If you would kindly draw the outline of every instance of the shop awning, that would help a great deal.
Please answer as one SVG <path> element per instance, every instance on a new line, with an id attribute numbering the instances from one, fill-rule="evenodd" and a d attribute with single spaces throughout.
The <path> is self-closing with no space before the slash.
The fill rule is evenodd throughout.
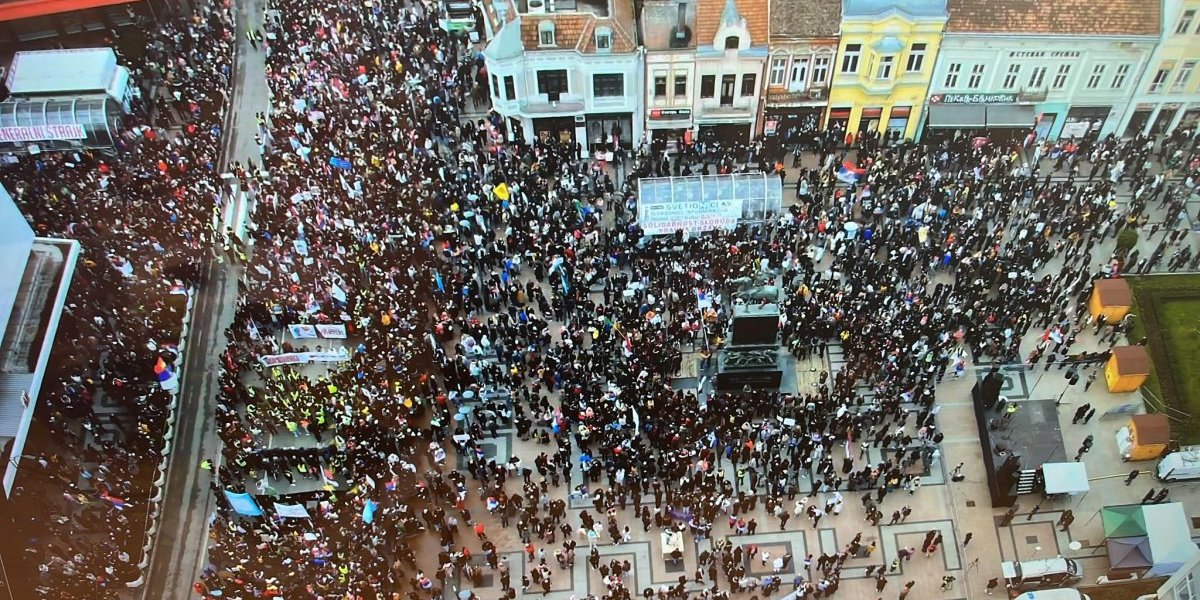
<path id="1" fill-rule="evenodd" d="M 986 107 L 986 125 L 990 128 L 994 127 L 1001 128 L 1033 128 L 1036 122 L 1034 107 L 1030 105 L 1007 104 L 1005 105 L 990 105 Z"/>
<path id="2" fill-rule="evenodd" d="M 8 21 L 75 11 L 112 5 L 129 3 L 131 0 L 12 0 L 5 2 L 0 2 L 0 21 Z"/>
<path id="3" fill-rule="evenodd" d="M 928 126 L 935 128 L 965 128 L 984 127 L 986 123 L 985 107 L 974 105 L 930 105 Z"/>

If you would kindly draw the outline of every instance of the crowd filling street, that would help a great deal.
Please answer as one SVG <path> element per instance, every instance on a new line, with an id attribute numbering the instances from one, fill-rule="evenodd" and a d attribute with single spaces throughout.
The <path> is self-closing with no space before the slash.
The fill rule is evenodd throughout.
<path id="1" fill-rule="evenodd" d="M 579 598 L 815 598 L 862 591 L 929 594 L 963 585 L 954 573 L 911 579 L 901 572 L 905 562 L 970 542 L 930 531 L 924 543 L 884 557 L 874 528 L 904 522 L 927 493 L 922 480 L 941 453 L 937 389 L 944 380 L 973 377 L 976 363 L 1098 363 L 1129 323 L 1091 323 L 1085 305 L 1094 280 L 1135 272 L 1197 269 L 1185 204 L 1200 179 L 1194 130 L 1181 129 L 1151 138 L 981 143 L 969 135 L 916 143 L 829 131 L 794 131 L 741 146 L 706 139 L 674 152 L 637 140 L 610 165 L 559 141 L 502 142 L 499 115 L 472 116 L 471 88 L 489 81 L 476 49 L 441 29 L 429 6 L 396 0 L 333 4 L 300 0 L 275 3 L 262 31 L 273 110 L 254 116 L 262 161 L 230 167 L 257 202 L 243 242 L 214 227 L 223 90 L 229 87 L 233 28 L 229 9 L 213 8 L 154 35 L 140 72 L 165 90 L 155 109 L 183 115 L 183 129 L 170 132 L 131 120 L 116 156 L 70 153 L 27 157 L 0 176 L 40 234 L 80 239 L 85 253 L 56 351 L 61 360 L 41 396 L 57 451 L 44 451 L 18 517 L 44 598 L 108 598 L 133 579 L 142 530 L 126 516 L 148 502 L 149 490 L 131 483 L 159 462 L 169 398 L 152 368 L 177 356 L 163 332 L 178 331 L 183 309 L 166 299 L 201 283 L 199 267 L 216 253 L 225 267 L 242 269 L 235 319 L 226 327 L 216 408 L 222 452 L 203 461 L 218 508 L 211 523 L 208 565 L 193 585 L 196 598 L 506 598 L 562 591 L 562 574 L 587 568 L 603 585 L 572 592 Z M 786 182 L 784 208 L 767 219 L 728 230 L 647 237 L 636 219 L 639 177 L 765 172 Z M 716 394 L 671 384 L 694 364 L 698 377 L 714 376 L 736 304 L 779 302 L 779 342 L 799 360 L 823 363 L 836 344 L 845 363 L 794 394 L 760 390 Z M 814 530 L 850 510 L 865 515 L 835 553 L 775 554 L 738 538 L 771 531 Z M 687 539 L 662 551 L 662 561 L 694 565 L 667 584 L 636 580 L 629 558 L 602 558 L 601 548 L 648 538 Z M 117 443 L 89 436 L 97 394 L 135 408 L 140 422 Z M 1115 255 L 1099 249 L 1125 230 L 1137 230 L 1153 249 Z M 841 581 L 847 561 L 867 569 L 865 580 Z M 774 298 L 740 293 L 751 286 L 776 290 Z M 310 325 L 336 335 L 296 336 Z M 862 171 L 838 177 L 846 160 Z"/>

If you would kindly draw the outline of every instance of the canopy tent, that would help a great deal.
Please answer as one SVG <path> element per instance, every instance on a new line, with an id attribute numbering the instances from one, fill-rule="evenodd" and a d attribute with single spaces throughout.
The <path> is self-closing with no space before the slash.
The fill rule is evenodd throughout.
<path id="1" fill-rule="evenodd" d="M 1085 466 L 1082 462 L 1067 462 L 1065 463 L 1047 463 L 1042 466 L 1046 494 L 1075 494 L 1089 491 L 1090 487 Z"/>
<path id="2" fill-rule="evenodd" d="M 1173 503 L 1142 506 L 1153 565 L 1146 576 L 1169 576 L 1178 570 L 1200 551 L 1190 537 L 1190 528 L 1182 503 Z"/>
<path id="3" fill-rule="evenodd" d="M 1136 536 L 1143 536 L 1147 534 L 1145 518 L 1141 505 L 1118 506 L 1106 507 L 1101 509 L 1101 515 L 1104 533 L 1106 538 L 1116 538 Z"/>
<path id="4" fill-rule="evenodd" d="M 1146 535 L 1122 538 L 1109 538 L 1106 543 L 1110 565 L 1110 569 L 1144 569 L 1153 565 L 1149 539 Z"/>

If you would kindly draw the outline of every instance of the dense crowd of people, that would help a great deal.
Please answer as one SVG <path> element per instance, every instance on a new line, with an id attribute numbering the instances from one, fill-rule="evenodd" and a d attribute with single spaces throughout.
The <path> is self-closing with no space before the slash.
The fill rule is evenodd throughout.
<path id="1" fill-rule="evenodd" d="M 837 520 L 845 503 L 861 502 L 871 523 L 904 521 L 938 448 L 936 385 L 986 356 L 996 362 L 1063 362 L 1084 352 L 1086 297 L 1096 277 L 1200 266 L 1182 217 L 1198 180 L 1194 130 L 1180 129 L 1164 139 L 1103 139 L 1007 145 L 958 136 L 917 144 L 871 134 L 856 140 L 835 129 L 779 142 L 730 143 L 704 138 L 673 153 L 656 143 L 636 143 L 624 178 L 556 140 L 500 142 L 497 118 L 466 119 L 470 94 L 489 80 L 478 53 L 439 27 L 435 9 L 401 0 L 332 4 L 301 0 L 273 4 L 264 28 L 272 111 L 256 116 L 262 164 L 235 165 L 235 174 L 256 197 L 251 247 L 227 246 L 221 257 L 243 268 L 234 322 L 226 329 L 216 405 L 222 455 L 205 459 L 217 505 L 206 568 L 193 589 L 202 598 L 471 598 L 484 573 L 495 573 L 500 596 L 551 591 L 554 573 L 573 567 L 579 552 L 605 585 L 592 594 L 607 600 L 787 594 L 807 598 L 837 594 L 848 559 L 864 566 L 880 592 L 916 548 L 885 558 L 861 533 L 832 556 L 773 555 L 737 538 L 757 531 L 760 506 L 778 522 Z M 100 598 L 133 577 L 141 533 L 128 518 L 145 500 L 136 482 L 158 463 L 170 396 L 156 386 L 154 362 L 171 363 L 182 304 L 168 300 L 199 281 L 198 265 L 225 237 L 210 226 L 221 184 L 215 166 L 233 30 L 229 9 L 216 7 L 154 35 L 140 73 L 166 90 L 154 108 L 182 116 L 182 131 L 169 133 L 132 116 L 116 160 L 83 153 L 30 157 L 0 176 L 40 234 L 79 238 L 85 257 L 57 352 L 64 357 L 44 388 L 51 432 L 65 447 L 39 464 L 66 501 L 48 501 L 44 485 L 28 485 L 18 526 L 37 532 L 29 551 L 45 597 Z M 794 196 L 771 218 L 727 231 L 649 237 L 636 220 L 636 180 L 643 177 L 765 171 L 795 183 Z M 671 385 L 688 359 L 713 376 L 712 356 L 727 339 L 735 305 L 778 303 L 780 343 L 801 360 L 841 347 L 846 365 L 793 394 L 762 390 L 693 391 Z M 639 527 L 701 540 L 692 572 L 667 585 L 631 580 L 635 565 L 602 558 L 598 545 L 628 543 Z M 103 443 L 83 433 L 100 427 L 90 409 L 98 392 L 131 408 L 139 426 Z M 1155 246 L 1148 255 L 1100 250 L 1124 231 L 1138 231 Z M 486 535 L 491 525 L 514 529 L 525 548 L 520 566 Z M 534 452 L 488 455 L 502 428 Z M 932 530 L 920 550 L 928 556 L 948 541 Z M 1044 331 L 1052 344 L 1021 347 L 1027 333 Z M 1148 223 L 1151 207 L 1167 214 L 1162 223 Z M 863 174 L 838 173 L 848 160 Z"/>
<path id="2" fill-rule="evenodd" d="M 194 16 L 141 25 L 147 44 L 140 56 L 119 55 L 148 95 L 136 98 L 133 112 L 125 116 L 117 147 L 111 154 L 88 151 L 31 154 L 0 170 L 0 179 L 39 236 L 75 239 L 82 247 L 39 399 L 38 415 L 45 428 L 35 427 L 25 448 L 26 459 L 13 498 L 13 522 L 26 548 L 24 565 L 9 565 L 10 574 L 26 572 L 32 592 L 43 598 L 109 598 L 138 578 L 155 471 L 161 460 L 172 397 L 159 381 L 173 376 L 189 290 L 199 282 L 199 266 L 212 246 L 212 223 L 219 183 L 216 166 L 224 99 L 230 84 L 233 20 L 227 4 L 204 5 Z M 94 409 L 102 400 L 122 413 L 116 421 L 100 419 Z M 128 30 L 111 32 L 115 48 L 120 35 L 138 35 Z"/>
<path id="3" fill-rule="evenodd" d="M 437 26 L 437 15 L 422 6 L 389 0 L 364 5 L 278 4 L 267 49 L 274 112 L 260 118 L 265 155 L 254 185 L 259 200 L 236 319 L 228 330 L 217 410 L 223 448 L 215 478 L 219 511 L 206 571 L 194 588 L 205 597 L 387 598 L 470 597 L 484 572 L 497 574 L 501 596 L 550 591 L 555 570 L 572 567 L 579 552 L 604 581 L 603 598 L 770 595 L 786 583 L 782 575 L 755 577 L 747 566 L 769 554 L 736 542 L 736 534 L 755 533 L 759 502 L 786 527 L 789 518 L 836 519 L 848 494 L 861 495 L 870 522 L 908 518 L 902 498 L 918 493 L 925 467 L 938 455 L 935 386 L 948 372 L 961 377 L 969 356 L 1021 361 L 1020 339 L 1030 330 L 1054 330 L 1071 339 L 1054 350 L 1071 354 L 1085 296 L 1094 277 L 1117 276 L 1130 261 L 1097 253 L 1103 240 L 1142 223 L 1148 202 L 1162 202 L 1178 217 L 1193 182 L 1162 178 L 1139 164 L 1148 140 L 1100 140 L 1069 149 L 1102 175 L 1084 180 L 1076 157 L 1062 160 L 1063 178 L 1024 163 L 1017 148 L 953 139 L 922 145 L 866 137 L 848 148 L 836 130 L 797 151 L 818 153 L 818 168 L 801 166 L 794 202 L 766 222 L 695 236 L 645 237 L 636 221 L 634 180 L 655 175 L 764 171 L 786 176 L 789 146 L 702 141 L 671 155 L 646 144 L 637 148 L 625 182 L 556 141 L 496 144 L 496 121 L 462 119 L 467 90 L 487 82 L 478 56 Z M 798 356 L 821 355 L 829 344 L 841 344 L 847 365 L 796 395 L 754 390 L 712 394 L 672 389 L 685 355 L 719 348 L 744 281 L 761 281 L 780 291 L 782 341 Z M 639 520 L 643 529 L 683 533 L 712 543 L 696 559 L 696 573 L 670 586 L 630 581 L 631 564 L 601 559 L 597 545 L 630 541 Z M 876 547 L 859 536 L 839 554 L 805 558 L 801 577 L 787 579 L 797 597 L 835 594 L 847 558 L 871 558 Z M 485 532 L 491 523 L 514 529 L 525 546 L 523 567 L 515 567 Z M 485 447 L 504 428 L 542 451 L 490 457 Z M 1148 265 L 1189 249 L 1169 221 Z M 285 357 L 343 346 L 343 360 L 312 366 Z M 346 340 L 297 337 L 293 326 L 344 326 Z M 915 549 L 870 568 L 880 590 Z M 847 158 L 866 171 L 847 186 L 835 176 Z M 1133 189 L 1133 204 L 1116 203 L 1119 185 Z M 944 541 L 933 531 L 921 551 L 933 553 Z M 318 449 L 281 441 L 310 436 Z"/>

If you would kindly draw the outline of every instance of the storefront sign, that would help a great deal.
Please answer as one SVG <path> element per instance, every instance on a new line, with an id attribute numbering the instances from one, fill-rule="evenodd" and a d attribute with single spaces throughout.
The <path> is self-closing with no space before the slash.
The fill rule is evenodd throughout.
<path id="1" fill-rule="evenodd" d="M 691 117 L 691 109 L 651 109 L 650 114 L 650 120 L 664 120 L 685 119 Z"/>
<path id="2" fill-rule="evenodd" d="M 1077 58 L 1080 56 L 1080 51 L 1011 51 L 1008 56 L 1011 58 Z"/>
<path id="3" fill-rule="evenodd" d="M 51 140 L 81 140 L 86 138 L 86 134 L 82 125 L 74 124 L 63 124 L 59 125 L 44 125 L 22 126 L 0 127 L 0 142 L 6 142 L 10 143 L 30 141 Z"/>
<path id="4" fill-rule="evenodd" d="M 929 100 L 930 104 L 991 104 L 1016 103 L 1018 99 L 1018 93 L 1013 93 L 1004 92 L 1000 93 L 979 93 L 975 94 L 965 93 L 957 93 L 935 94 L 930 95 Z"/>

